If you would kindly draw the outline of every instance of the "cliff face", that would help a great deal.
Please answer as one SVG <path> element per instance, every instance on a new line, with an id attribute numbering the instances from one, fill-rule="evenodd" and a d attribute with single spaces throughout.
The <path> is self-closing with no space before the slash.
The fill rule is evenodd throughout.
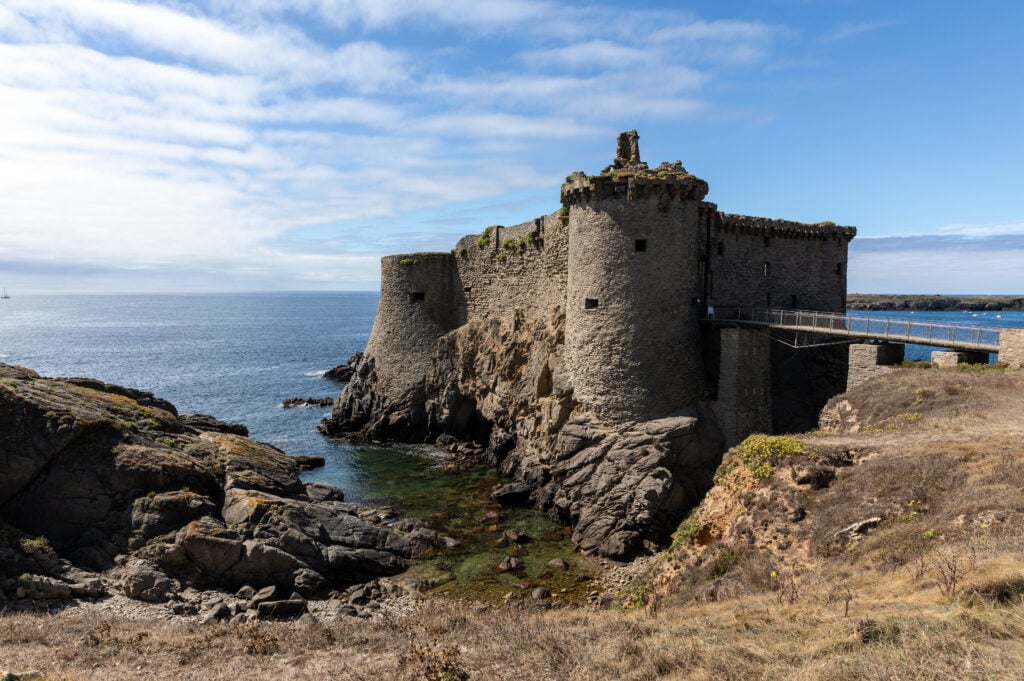
<path id="1" fill-rule="evenodd" d="M 336 401 L 333 415 L 321 427 L 329 435 L 381 440 L 434 441 L 452 436 L 484 446 L 487 460 L 517 482 L 506 496 L 524 499 L 574 528 L 573 541 L 577 550 L 620 558 L 642 549 L 645 541 L 663 544 L 684 513 L 701 498 L 720 459 L 721 439 L 710 417 L 693 409 L 660 419 L 609 425 L 579 406 L 564 361 L 564 312 L 556 307 L 543 318 L 528 318 L 518 311 L 503 320 L 475 320 L 439 338 L 429 365 L 421 368 L 424 380 L 391 399 L 378 390 L 376 359 L 368 353 L 357 364 L 354 377 Z"/>

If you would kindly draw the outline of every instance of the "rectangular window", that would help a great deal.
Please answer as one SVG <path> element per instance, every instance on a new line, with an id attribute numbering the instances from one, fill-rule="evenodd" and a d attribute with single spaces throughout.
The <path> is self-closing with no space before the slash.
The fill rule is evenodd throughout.
<path id="1" fill-rule="evenodd" d="M 797 295 L 792 293 L 791 298 L 791 306 L 790 304 L 791 309 L 798 309 L 797 302 Z"/>
<path id="2" fill-rule="evenodd" d="M 835 270 L 837 275 L 842 275 L 843 271 L 843 264 L 844 263 L 840 262 L 836 264 L 836 270 Z"/>
<path id="3" fill-rule="evenodd" d="M 598 299 L 586 298 L 584 302 L 584 309 L 594 309 L 598 308 L 599 304 Z"/>
<path id="4" fill-rule="evenodd" d="M 698 276 L 703 277 L 705 273 L 706 267 L 706 262 L 705 258 L 701 257 L 698 261 Z"/>
<path id="5" fill-rule="evenodd" d="M 724 256 L 724 252 L 725 248 L 724 246 L 724 242 L 720 241 L 717 244 L 717 255 L 720 256 Z"/>
<path id="6" fill-rule="evenodd" d="M 467 286 L 465 287 L 464 288 L 464 292 L 467 293 L 471 292 L 472 290 L 472 286 Z"/>
<path id="7" fill-rule="evenodd" d="M 425 292 L 410 292 L 410 302 L 421 302 L 425 300 Z"/>
<path id="8" fill-rule="evenodd" d="M 647 252 L 647 239 L 636 239 L 635 242 L 635 252 Z"/>
<path id="9" fill-rule="evenodd" d="M 764 237 L 764 245 L 765 247 L 769 247 L 771 245 L 771 241 L 770 237 L 765 236 L 767 237 Z"/>

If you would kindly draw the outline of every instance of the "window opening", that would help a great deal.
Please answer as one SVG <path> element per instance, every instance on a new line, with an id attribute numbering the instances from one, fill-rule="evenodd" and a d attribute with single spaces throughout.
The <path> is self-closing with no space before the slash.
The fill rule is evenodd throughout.
<path id="1" fill-rule="evenodd" d="M 647 239 L 636 239 L 635 242 L 635 252 L 647 252 Z"/>
<path id="2" fill-rule="evenodd" d="M 717 255 L 720 256 L 724 256 L 724 242 L 720 241 L 717 244 Z"/>
<path id="3" fill-rule="evenodd" d="M 410 292 L 410 302 L 420 302 L 425 300 L 425 292 Z"/>
<path id="4" fill-rule="evenodd" d="M 599 303 L 598 299 L 586 298 L 584 302 L 584 309 L 595 309 L 599 307 Z"/>

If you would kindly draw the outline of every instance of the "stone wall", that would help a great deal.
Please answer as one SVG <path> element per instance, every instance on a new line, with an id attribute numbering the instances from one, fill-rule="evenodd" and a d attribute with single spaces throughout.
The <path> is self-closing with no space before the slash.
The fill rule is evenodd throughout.
<path id="1" fill-rule="evenodd" d="M 880 344 L 850 344 L 849 349 L 849 363 L 847 383 L 847 390 L 851 390 L 860 384 L 873 377 L 890 372 L 895 365 L 901 364 L 904 358 L 904 345 L 895 343 L 882 343 Z"/>
<path id="2" fill-rule="evenodd" d="M 999 336 L 1000 342 L 998 356 L 998 361 L 1006 363 L 1015 368 L 1024 367 L 1024 330 L 1016 329 L 1002 329 Z"/>
<path id="3" fill-rule="evenodd" d="M 770 432 L 772 428 L 770 350 L 770 340 L 767 334 L 759 330 L 728 327 L 720 329 L 719 352 L 718 398 L 713 402 L 712 407 L 727 448 L 733 446 L 754 432 Z"/>
<path id="4" fill-rule="evenodd" d="M 710 272 L 708 298 L 712 305 L 724 307 L 767 307 L 841 312 L 845 310 L 847 254 L 848 244 L 855 234 L 855 228 L 826 225 L 812 225 L 786 221 L 719 213 L 710 224 L 709 263 Z"/>
<path id="5" fill-rule="evenodd" d="M 988 364 L 988 352 L 960 351 L 933 351 L 931 354 L 931 361 L 935 366 L 944 367 L 954 367 L 958 364 L 964 363 L 973 364 Z"/>
<path id="6" fill-rule="evenodd" d="M 689 180 L 656 182 L 638 185 L 630 181 L 596 178 L 563 190 L 563 198 L 569 205 L 569 248 L 566 302 L 566 363 L 573 380 L 576 399 L 588 410 L 609 422 L 653 419 L 699 403 L 704 393 L 700 332 L 702 280 L 695 255 L 701 247 L 698 226 L 699 204 Z"/>
<path id="7" fill-rule="evenodd" d="M 454 285 L 456 315 L 460 324 L 473 319 L 499 319 L 517 310 L 530 317 L 545 314 L 550 309 L 564 305 L 567 274 L 568 229 L 564 221 L 552 214 L 513 227 L 491 226 L 481 234 L 467 236 L 460 239 L 454 252 L 457 278 Z"/>

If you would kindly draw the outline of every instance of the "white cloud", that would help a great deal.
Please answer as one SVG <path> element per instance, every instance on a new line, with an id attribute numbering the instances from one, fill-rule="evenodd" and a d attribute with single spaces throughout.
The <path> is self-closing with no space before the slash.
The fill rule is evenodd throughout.
<path id="1" fill-rule="evenodd" d="M 776 29 L 743 23 L 700 22 L 678 13 L 578 7 L 537 0 L 475 1 L 306 0 L 301 2 L 129 2 L 125 0 L 4 0 L 0 8 L 0 245 L 0 262 L 38 268 L 87 268 L 97 272 L 140 271 L 170 273 L 177 267 L 204 283 L 218 279 L 196 273 L 216 270 L 226 283 L 264 279 L 268 288 L 307 282 L 371 281 L 377 272 L 376 257 L 386 249 L 417 250 L 438 240 L 413 213 L 472 202 L 492 203 L 511 192 L 543 189 L 557 202 L 557 185 L 567 168 L 550 163 L 567 144 L 600 138 L 610 148 L 614 122 L 677 119 L 695 115 L 708 106 L 702 93 L 717 76 L 707 58 L 692 67 L 682 43 L 765 49 Z M 439 45 L 427 39 L 452 28 L 475 37 L 502 32 L 502 41 Z M 650 45 L 650 33 L 658 26 L 676 26 Z M 316 26 L 293 20 L 296 14 L 327 20 Z M 154 274 L 139 286 L 159 287 Z M 474 63 L 478 54 L 498 59 Z"/>

